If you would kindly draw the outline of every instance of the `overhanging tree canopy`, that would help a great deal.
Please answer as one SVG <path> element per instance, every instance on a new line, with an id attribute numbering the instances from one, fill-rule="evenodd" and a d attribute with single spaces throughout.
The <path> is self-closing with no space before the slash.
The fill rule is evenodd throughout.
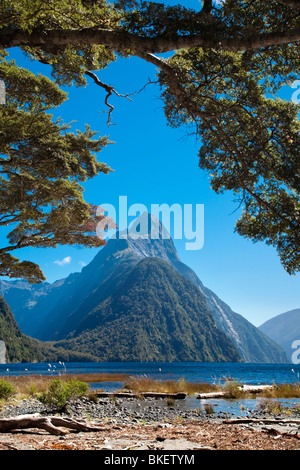
<path id="1" fill-rule="evenodd" d="M 12 227 L 7 236 L 8 242 L 6 246 L 0 248 L 0 274 L 12 277 L 25 277 L 32 282 L 39 282 L 45 278 L 38 265 L 28 261 L 21 261 L 10 253 L 25 247 L 55 247 L 59 244 L 76 244 L 86 246 L 101 246 L 105 241 L 96 235 L 97 225 L 104 217 L 96 208 L 84 200 L 81 183 L 101 172 L 108 173 L 110 169 L 104 164 L 97 161 L 96 156 L 108 142 L 106 137 L 95 138 L 95 133 L 87 126 L 85 132 L 69 133 L 69 126 L 55 121 L 49 111 L 63 102 L 67 96 L 52 81 L 43 76 L 37 76 L 24 69 L 17 67 L 15 63 L 4 59 L 6 54 L 0 54 L 0 78 L 6 83 L 6 103 L 0 106 L 0 227 Z"/>
<path id="2" fill-rule="evenodd" d="M 277 99 L 274 95 L 280 88 L 298 77 L 300 60 L 300 0 L 245 0 L 203 1 L 201 10 L 197 11 L 180 6 L 167 6 L 162 3 L 122 0 L 110 3 L 100 0 L 49 0 L 46 4 L 40 0 L 6 1 L 0 16 L 0 43 L 3 48 L 20 47 L 29 55 L 52 66 L 53 75 L 60 85 L 85 84 L 85 76 L 105 67 L 120 54 L 124 56 L 134 55 L 151 63 L 160 70 L 158 76 L 161 87 L 167 121 L 171 126 L 192 125 L 200 138 L 199 165 L 210 173 L 212 188 L 218 192 L 231 189 L 239 198 L 244 211 L 236 226 L 238 233 L 255 241 L 262 240 L 276 248 L 285 269 L 291 274 L 300 270 L 300 210 L 299 193 L 300 177 L 298 104 Z M 172 54 L 168 59 L 156 55 L 171 50 Z M 101 84 L 108 92 L 114 89 Z"/>

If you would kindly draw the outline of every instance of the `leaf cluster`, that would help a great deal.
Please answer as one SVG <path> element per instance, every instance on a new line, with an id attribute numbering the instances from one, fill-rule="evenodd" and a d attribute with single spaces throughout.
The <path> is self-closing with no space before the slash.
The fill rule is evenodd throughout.
<path id="1" fill-rule="evenodd" d="M 171 38 L 178 35 L 189 34 L 194 34 L 200 31 L 200 22 L 203 29 L 204 25 L 201 21 L 195 10 L 178 5 L 174 6 L 167 6 L 162 3 L 149 2 L 145 1 L 141 1 L 138 5 L 138 7 L 129 11 L 122 22 L 124 29 L 130 33 L 145 37 L 160 37 Z"/>
<path id="2" fill-rule="evenodd" d="M 263 240 L 276 247 L 285 269 L 292 274 L 300 269 L 300 241 L 299 236 L 300 216 L 300 126 L 298 118 L 299 105 L 272 96 L 273 84 L 269 68 L 263 70 L 259 64 L 263 59 L 262 55 L 250 61 L 249 54 L 234 53 L 211 49 L 195 49 L 175 54 L 168 63 L 173 73 L 164 72 L 160 74 L 161 84 L 164 88 L 163 94 L 166 116 L 170 126 L 193 125 L 201 144 L 199 155 L 199 167 L 209 172 L 212 188 L 219 193 L 229 189 L 239 198 L 242 214 L 236 225 L 237 232 L 255 241 Z M 282 78 L 273 76 L 279 88 L 289 77 L 289 72 L 284 76 L 282 69 Z M 281 68 L 277 63 L 273 69 Z"/>
<path id="3" fill-rule="evenodd" d="M 236 34 L 243 34 L 244 36 L 277 31 L 278 32 L 286 31 L 287 28 L 297 28 L 299 24 L 300 9 L 291 8 L 287 5 L 282 4 L 276 0 L 271 0 L 267 2 L 262 2 L 259 0 L 225 0 L 222 4 L 221 14 L 223 23 L 226 28 L 226 32 L 231 34 L 232 38 Z"/>
<path id="4" fill-rule="evenodd" d="M 44 278 L 38 266 L 28 262 L 20 262 L 7 252 L 28 246 L 45 247 L 54 247 L 58 244 L 77 244 L 87 246 L 99 246 L 104 243 L 96 234 L 97 223 L 104 217 L 97 214 L 97 209 L 84 200 L 82 183 L 100 173 L 109 173 L 110 169 L 106 164 L 97 161 L 97 155 L 108 143 L 107 137 L 96 137 L 96 133 L 87 126 L 85 131 L 70 132 L 71 126 L 55 120 L 48 110 L 62 103 L 67 97 L 51 80 L 41 75 L 36 76 L 27 70 L 20 68 L 13 62 L 2 56 L 0 64 L 0 78 L 6 83 L 7 95 L 6 105 L 0 106 L 0 226 L 13 226 L 7 236 L 9 245 L 0 249 L 0 271 L 3 275 L 23 277 L 22 274 L 29 276 L 32 283 Z"/>
<path id="5" fill-rule="evenodd" d="M 134 0 L 121 0 L 111 3 L 100 0 L 50 0 L 46 3 L 41 0 L 5 0 L 0 13 L 0 28 L 2 35 L 20 32 L 46 34 L 50 31 L 99 31 L 113 33 L 107 46 L 97 43 L 58 46 L 50 41 L 41 47 L 26 46 L 21 47 L 30 57 L 51 65 L 53 76 L 58 84 L 83 86 L 86 82 L 84 75 L 87 70 L 99 70 L 115 60 L 113 40 L 119 53 L 136 55 L 156 64 L 161 64 L 160 80 L 168 123 L 173 126 L 192 125 L 201 143 L 199 154 L 199 166 L 210 173 L 212 189 L 218 192 L 229 190 L 235 194 L 241 205 L 243 212 L 236 226 L 237 232 L 255 241 L 263 240 L 276 247 L 285 269 L 292 274 L 300 269 L 299 212 L 299 106 L 274 98 L 274 94 L 283 86 L 298 78 L 300 66 L 299 42 L 294 39 L 298 35 L 300 8 L 293 2 L 249 0 L 225 0 L 221 2 L 202 1 L 203 10 L 197 11 L 180 5 L 170 6 L 163 3 Z M 13 71 L 7 64 L 1 68 L 2 77 L 6 78 L 10 98 L 1 122 L 6 130 L 6 138 L 2 134 L 1 152 L 9 157 L 2 159 L 2 166 L 12 174 L 2 178 L 2 196 L 0 191 L 0 202 L 13 219 L 16 213 L 23 214 L 22 225 L 10 235 L 12 242 L 19 246 L 33 233 L 29 220 L 38 217 L 37 193 L 41 194 L 44 202 L 52 198 L 55 177 L 61 178 L 57 186 L 56 211 L 51 211 L 51 226 L 63 220 L 63 225 L 74 228 L 87 209 L 80 199 L 81 187 L 72 179 L 76 173 L 79 181 L 105 170 L 105 166 L 99 167 L 90 157 L 91 152 L 99 150 L 105 142 L 91 144 L 93 135 L 88 127 L 85 133 L 60 135 L 69 130 L 60 123 L 50 122 L 43 112 L 64 100 L 63 93 L 41 77 L 35 79 L 23 70 Z M 151 44 L 155 51 L 161 39 L 168 40 L 177 48 L 177 40 L 186 38 L 199 41 L 203 47 L 182 49 L 169 60 L 154 58 L 143 52 L 143 44 Z M 49 176 L 42 192 L 35 178 L 43 175 L 44 160 Z M 129 51 L 120 44 L 120 37 L 129 38 L 136 49 Z M 16 207 L 4 200 L 4 190 L 15 201 L 20 198 Z M 60 203 L 64 192 L 68 210 Z M 55 235 L 60 242 L 66 240 L 66 234 L 58 237 L 58 231 Z M 24 194 L 32 199 L 29 205 L 22 199 Z M 17 173 L 14 167 L 17 155 L 20 162 Z M 264 37 L 269 39 L 272 46 L 264 46 Z M 30 145 L 33 149 L 30 157 L 25 150 Z M 41 145 L 41 159 L 35 158 Z M 85 152 L 76 150 L 79 145 L 86 148 Z M 71 218 L 69 210 L 71 206 L 75 209 Z M 292 32 L 296 35 L 289 41 Z M 53 159 L 51 168 L 50 153 Z"/>
<path id="6" fill-rule="evenodd" d="M 43 403 L 50 406 L 59 411 L 64 410 L 67 406 L 70 400 L 76 398 L 81 397 L 86 394 L 89 389 L 89 385 L 81 381 L 70 379 L 67 382 L 59 378 L 57 379 L 53 379 L 49 386 L 47 391 L 41 393 L 38 399 Z"/>
<path id="7" fill-rule="evenodd" d="M 21 30 L 28 33 L 41 32 L 49 30 L 66 30 L 90 28 L 108 28 L 115 27 L 120 19 L 120 13 L 103 0 L 94 1 L 68 0 L 60 0 L 59 2 L 52 0 L 45 2 L 41 0 L 21 0 L 11 1 L 7 0 L 0 12 L 0 30 L 13 32 Z M 61 47 L 53 47 L 49 44 L 43 48 L 24 46 L 22 49 L 29 57 L 51 65 L 53 76 L 59 85 L 70 85 L 74 83 L 79 86 L 85 85 L 84 71 L 89 70 L 98 70 L 105 67 L 115 59 L 113 52 L 100 45 L 81 45 Z"/>

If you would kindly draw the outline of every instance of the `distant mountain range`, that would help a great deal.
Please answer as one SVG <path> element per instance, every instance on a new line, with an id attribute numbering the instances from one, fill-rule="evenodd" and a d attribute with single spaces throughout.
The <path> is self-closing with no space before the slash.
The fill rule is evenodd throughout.
<path id="1" fill-rule="evenodd" d="M 69 351 L 65 349 L 57 347 L 51 343 L 40 341 L 23 334 L 18 325 L 7 303 L 1 295 L 0 296 L 0 363 L 13 362 L 45 362 L 54 361 L 73 362 L 87 360 L 91 360 L 89 355 L 83 357 L 81 353 Z"/>
<path id="2" fill-rule="evenodd" d="M 157 361 L 170 362 L 174 361 L 231 362 L 239 362 L 240 358 L 234 346 L 228 337 L 218 329 L 212 314 L 207 308 L 204 297 L 194 285 L 188 281 L 166 262 L 157 258 L 145 258 L 138 263 L 112 293 L 77 324 L 75 331 L 69 333 L 70 340 L 58 341 L 57 345 L 64 348 L 80 350 L 84 352 L 93 351 L 99 361 Z M 72 318 L 69 328 L 74 324 Z"/>
<path id="3" fill-rule="evenodd" d="M 286 353 L 287 357 L 291 361 L 293 353 L 295 352 L 295 348 L 292 347 L 294 341 L 300 341 L 300 309 L 296 309 L 280 314 L 274 317 L 262 324 L 259 328 L 260 330 L 271 338 L 281 346 Z"/>
<path id="4" fill-rule="evenodd" d="M 148 220 L 148 226 L 158 233 L 158 239 L 133 237 L 124 233 L 118 233 L 116 238 L 109 241 L 80 273 L 74 273 L 52 284 L 33 285 L 21 280 L 15 281 L 0 281 L 0 292 L 9 305 L 22 332 L 41 341 L 50 341 L 53 346 L 101 361 L 129 360 L 136 361 L 238 361 L 262 363 L 281 363 L 288 362 L 285 352 L 278 344 L 240 315 L 236 313 L 214 293 L 204 286 L 193 270 L 180 261 L 172 239 L 162 237 L 165 230 L 160 222 L 147 214 L 143 214 Z"/>

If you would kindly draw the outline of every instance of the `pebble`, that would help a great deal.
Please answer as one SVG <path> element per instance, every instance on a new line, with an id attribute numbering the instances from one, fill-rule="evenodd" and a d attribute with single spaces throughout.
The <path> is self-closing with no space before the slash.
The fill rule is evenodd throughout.
<path id="1" fill-rule="evenodd" d="M 60 414 L 77 419 L 83 419 L 95 421 L 129 424 L 130 423 L 142 423 L 146 424 L 157 423 L 163 424 L 180 420 L 188 420 L 203 419 L 211 421 L 214 420 L 221 423 L 224 419 L 228 419 L 232 414 L 221 410 L 211 414 L 207 414 L 203 408 L 190 409 L 182 404 L 180 400 L 171 406 L 168 405 L 166 400 L 162 399 L 152 398 L 140 400 L 127 398 L 102 398 L 96 402 L 84 397 L 69 403 L 65 411 Z M 27 414 L 33 414 L 48 415 L 57 414 L 57 410 L 53 410 L 38 400 L 33 398 L 31 399 L 25 399 L 12 405 L 7 405 L 0 409 L 0 418 L 17 416 Z M 270 417 L 275 420 L 287 419 L 287 416 L 281 415 L 266 415 L 265 411 L 256 411 L 249 414 L 247 414 L 247 418 L 263 419 Z M 286 422 L 284 430 L 282 427 L 281 432 L 295 433 L 299 432 L 299 427 Z M 299 410 L 292 415 L 288 415 L 288 419 L 295 418 L 300 419 Z M 267 425 L 262 421 L 260 426 L 262 430 Z"/>
<path id="2" fill-rule="evenodd" d="M 162 399 L 150 398 L 146 400 L 139 401 L 135 399 L 129 399 L 125 398 L 117 399 L 103 398 L 96 403 L 84 397 L 73 401 L 69 403 L 66 409 L 62 414 L 70 417 L 97 420 L 106 420 L 110 419 L 125 423 L 142 421 L 147 422 L 160 422 L 182 418 L 183 419 L 190 419 L 199 418 L 199 414 L 206 415 L 205 411 L 183 409 L 178 405 L 168 406 L 167 402 Z M 11 417 L 26 414 L 33 414 L 38 413 L 42 415 L 52 414 L 58 412 L 43 404 L 36 399 L 25 399 L 16 404 L 4 406 L 0 411 L 0 417 Z"/>

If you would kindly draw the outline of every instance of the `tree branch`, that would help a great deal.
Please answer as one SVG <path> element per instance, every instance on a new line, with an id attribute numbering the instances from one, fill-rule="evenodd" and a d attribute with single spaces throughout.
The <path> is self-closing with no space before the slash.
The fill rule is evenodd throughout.
<path id="1" fill-rule="evenodd" d="M 120 94 L 110 85 L 108 85 L 99 80 L 99 78 L 93 72 L 87 71 L 84 73 L 89 76 L 94 80 L 96 84 L 104 88 L 107 93 L 106 97 L 105 98 L 105 103 L 110 109 L 108 114 L 108 118 L 107 123 L 109 126 L 111 123 L 111 114 L 114 109 L 114 108 L 109 102 L 108 104 L 108 100 L 112 93 L 114 93 L 118 96 L 120 97 L 124 97 L 131 101 L 132 101 L 127 93 L 126 95 Z"/>
<path id="2" fill-rule="evenodd" d="M 174 35 L 174 37 L 168 38 L 162 36 L 153 38 L 135 35 L 127 32 L 102 29 L 84 28 L 86 29 L 58 30 L 51 30 L 40 32 L 36 31 L 31 33 L 22 30 L 4 31 L 0 32 L 0 47 L 5 48 L 28 46 L 49 49 L 55 54 L 55 47 L 66 47 L 70 45 L 102 45 L 110 49 L 118 52 L 122 52 L 130 50 L 133 55 L 140 53 L 163 53 L 186 48 L 201 47 L 215 47 L 222 48 L 229 51 L 241 51 L 258 49 L 273 46 L 300 42 L 300 28 L 288 29 L 283 32 L 274 32 L 258 34 L 248 36 L 225 37 L 214 32 L 194 34 L 195 35 Z"/>
<path id="3" fill-rule="evenodd" d="M 275 0 L 279 3 L 283 5 L 291 7 L 291 8 L 300 9 L 300 0 Z"/>
<path id="4" fill-rule="evenodd" d="M 210 15 L 213 7 L 212 2 L 212 0 L 204 0 L 202 10 L 201 9 L 200 14 L 206 15 Z"/>
<path id="5" fill-rule="evenodd" d="M 217 117 L 213 115 L 200 110 L 198 106 L 194 102 L 192 96 L 185 93 L 181 86 L 180 79 L 178 78 L 176 69 L 162 59 L 152 54 L 139 54 L 140 57 L 158 67 L 168 75 L 169 79 L 169 84 L 176 99 L 178 108 L 186 108 L 190 117 L 191 117 L 197 126 L 197 119 L 201 118 L 209 130 L 218 135 L 222 135 L 224 143 L 230 151 L 238 167 L 241 164 L 244 174 L 247 175 L 249 171 L 247 164 L 247 157 L 240 152 L 233 139 L 224 131 L 222 126 L 218 121 Z M 290 220 L 285 215 L 280 213 L 266 200 L 254 191 L 249 186 L 246 182 L 246 178 L 237 177 L 243 192 L 247 192 L 251 197 L 255 199 L 259 207 L 264 208 L 268 210 L 285 223 L 290 223 Z"/>

